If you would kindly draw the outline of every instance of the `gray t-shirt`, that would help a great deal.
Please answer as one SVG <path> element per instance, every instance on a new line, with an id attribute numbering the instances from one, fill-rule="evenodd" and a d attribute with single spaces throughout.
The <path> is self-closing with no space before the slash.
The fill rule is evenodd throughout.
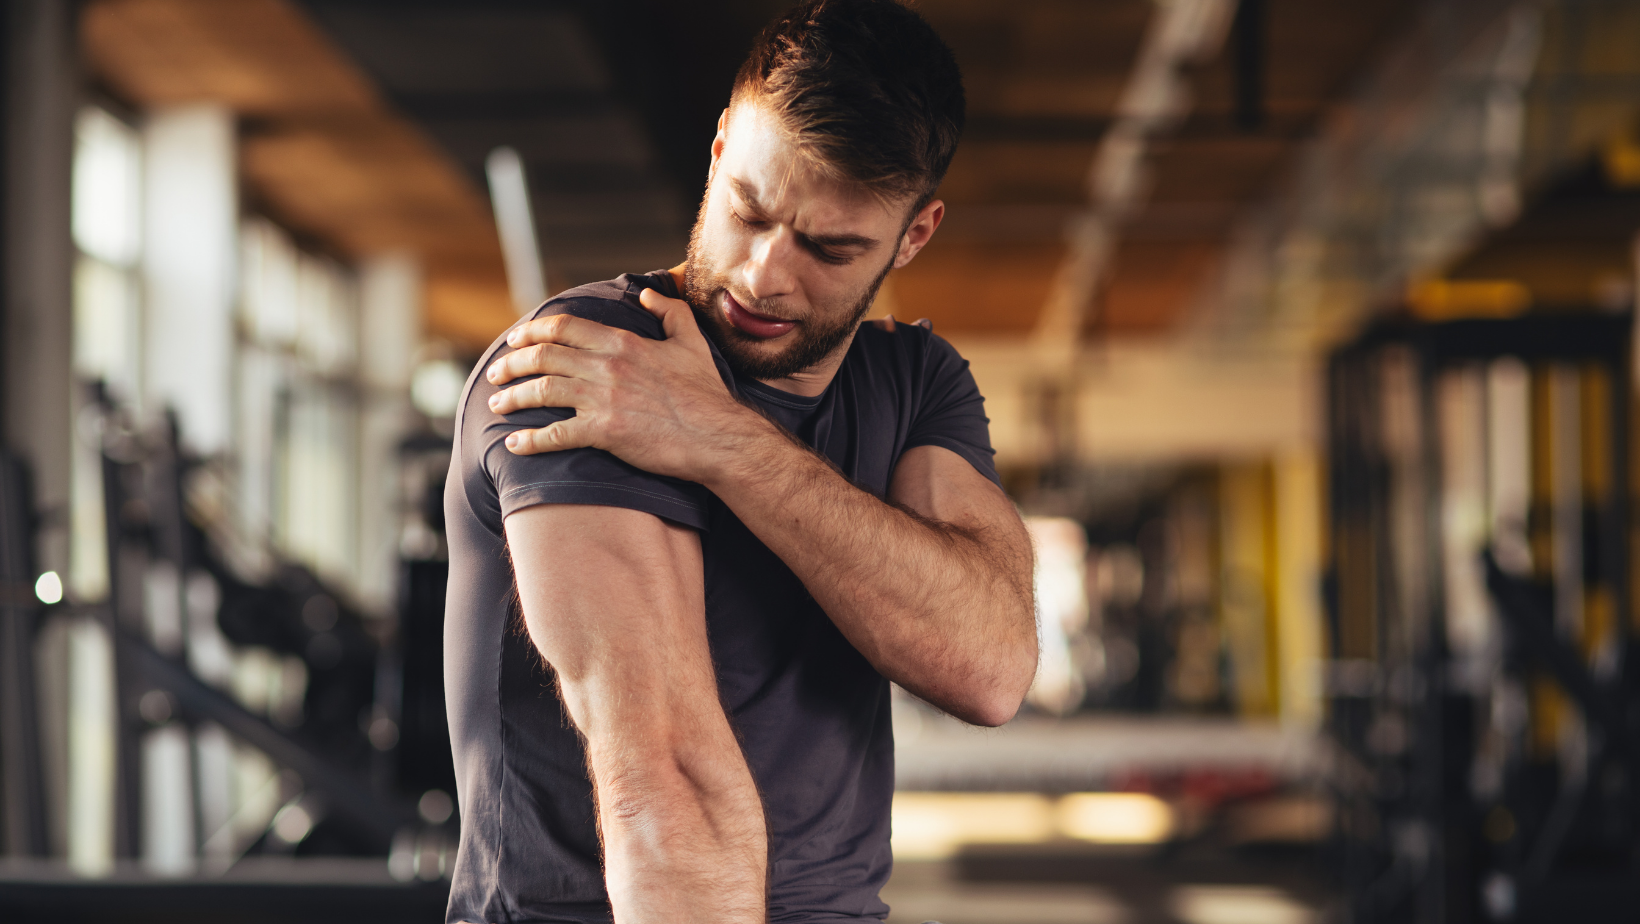
<path id="1" fill-rule="evenodd" d="M 501 416 L 487 409 L 495 388 L 480 373 L 509 349 L 500 337 L 480 361 L 464 392 L 445 497 L 450 564 L 445 630 L 445 679 L 462 826 L 448 921 L 608 922 L 610 915 L 601 867 L 593 800 L 582 746 L 522 625 L 503 528 L 507 513 L 543 503 L 597 504 L 642 510 L 701 531 L 709 641 L 724 705 L 763 799 L 770 838 L 770 921 L 827 922 L 882 918 L 888 909 L 877 896 L 890 871 L 889 818 L 894 776 L 888 683 L 840 633 L 797 578 L 722 502 L 700 485 L 643 472 L 600 450 L 584 449 L 516 457 L 502 443 L 508 433 L 566 418 L 570 409 L 537 409 Z M 857 335 L 834 381 L 818 398 L 793 395 L 719 369 L 732 390 L 828 457 L 859 487 L 883 498 L 898 458 L 913 446 L 948 447 L 996 482 L 983 401 L 965 362 L 947 342 L 912 324 L 889 332 L 867 325 Z M 566 312 L 659 339 L 661 324 L 637 302 L 642 287 L 677 295 L 671 276 L 660 271 L 574 288 L 547 302 L 530 317 Z"/>

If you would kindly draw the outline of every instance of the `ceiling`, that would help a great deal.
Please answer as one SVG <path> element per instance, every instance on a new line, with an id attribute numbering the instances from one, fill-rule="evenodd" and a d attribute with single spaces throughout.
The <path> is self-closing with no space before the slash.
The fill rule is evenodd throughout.
<path id="1" fill-rule="evenodd" d="M 484 191 L 482 160 L 497 144 L 515 146 L 526 159 L 551 289 L 677 262 L 704 181 L 710 139 L 736 67 L 759 27 L 786 5 L 780 0 L 679 4 L 657 0 L 566 0 L 562 2 L 382 0 L 99 0 L 86 7 L 84 37 L 92 70 L 113 93 L 141 106 L 206 97 L 223 99 L 244 115 L 244 163 L 251 201 L 296 229 L 350 256 L 396 246 L 423 254 L 429 271 L 428 329 L 469 348 L 483 344 L 510 319 L 499 250 Z M 1156 8 L 1151 0 L 924 0 L 916 5 L 951 45 L 964 69 L 970 126 L 941 191 L 950 215 L 930 248 L 893 276 L 885 298 L 902 317 L 929 317 L 942 332 L 1009 337 L 1031 332 L 1066 254 L 1065 223 L 1088 205 L 1088 174 Z M 1218 261 L 1235 218 L 1270 189 L 1327 109 L 1408 18 L 1411 0 L 1246 0 L 1220 51 L 1185 74 L 1194 97 L 1188 117 L 1149 148 L 1150 184 L 1142 205 L 1122 227 L 1111 270 L 1085 323 L 1088 336 L 1130 336 L 1165 332 L 1178 322 Z"/>

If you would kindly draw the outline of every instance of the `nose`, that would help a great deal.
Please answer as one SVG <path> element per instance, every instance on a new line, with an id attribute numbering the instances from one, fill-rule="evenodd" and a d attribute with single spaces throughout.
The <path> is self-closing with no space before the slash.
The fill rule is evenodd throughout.
<path id="1" fill-rule="evenodd" d="M 745 284 L 751 297 L 759 300 L 792 295 L 795 279 L 792 272 L 798 244 L 788 228 L 778 226 L 754 239 L 750 256 L 743 269 Z"/>

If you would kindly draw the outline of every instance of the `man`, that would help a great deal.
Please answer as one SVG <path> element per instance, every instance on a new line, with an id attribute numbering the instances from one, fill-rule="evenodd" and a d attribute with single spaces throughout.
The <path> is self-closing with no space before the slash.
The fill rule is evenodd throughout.
<path id="1" fill-rule="evenodd" d="M 888 911 L 877 895 L 890 873 L 889 814 L 893 782 L 890 680 L 967 722 L 997 726 L 1015 715 L 1036 668 L 1029 539 L 995 476 L 982 402 L 964 360 L 921 325 L 859 324 L 886 272 L 911 260 L 939 227 L 945 207 L 932 196 L 951 158 L 964 116 L 960 76 L 948 49 L 919 17 L 890 0 L 808 0 L 764 32 L 740 73 L 714 142 L 707 188 L 684 265 L 563 292 L 499 339 L 467 385 L 446 497 L 451 570 L 446 629 L 446 683 L 463 823 L 449 912 L 450 921 L 823 922 L 881 919 Z"/>

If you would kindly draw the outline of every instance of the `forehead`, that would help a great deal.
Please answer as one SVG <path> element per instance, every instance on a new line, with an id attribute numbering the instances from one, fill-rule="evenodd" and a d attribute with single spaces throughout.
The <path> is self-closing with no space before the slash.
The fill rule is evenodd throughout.
<path id="1" fill-rule="evenodd" d="M 837 180 L 818 169 L 781 130 L 774 115 L 753 100 L 734 105 L 730 113 L 718 170 L 757 198 L 758 205 L 784 219 L 800 215 L 812 222 L 826 226 L 898 223 L 898 210 L 858 184 Z"/>

